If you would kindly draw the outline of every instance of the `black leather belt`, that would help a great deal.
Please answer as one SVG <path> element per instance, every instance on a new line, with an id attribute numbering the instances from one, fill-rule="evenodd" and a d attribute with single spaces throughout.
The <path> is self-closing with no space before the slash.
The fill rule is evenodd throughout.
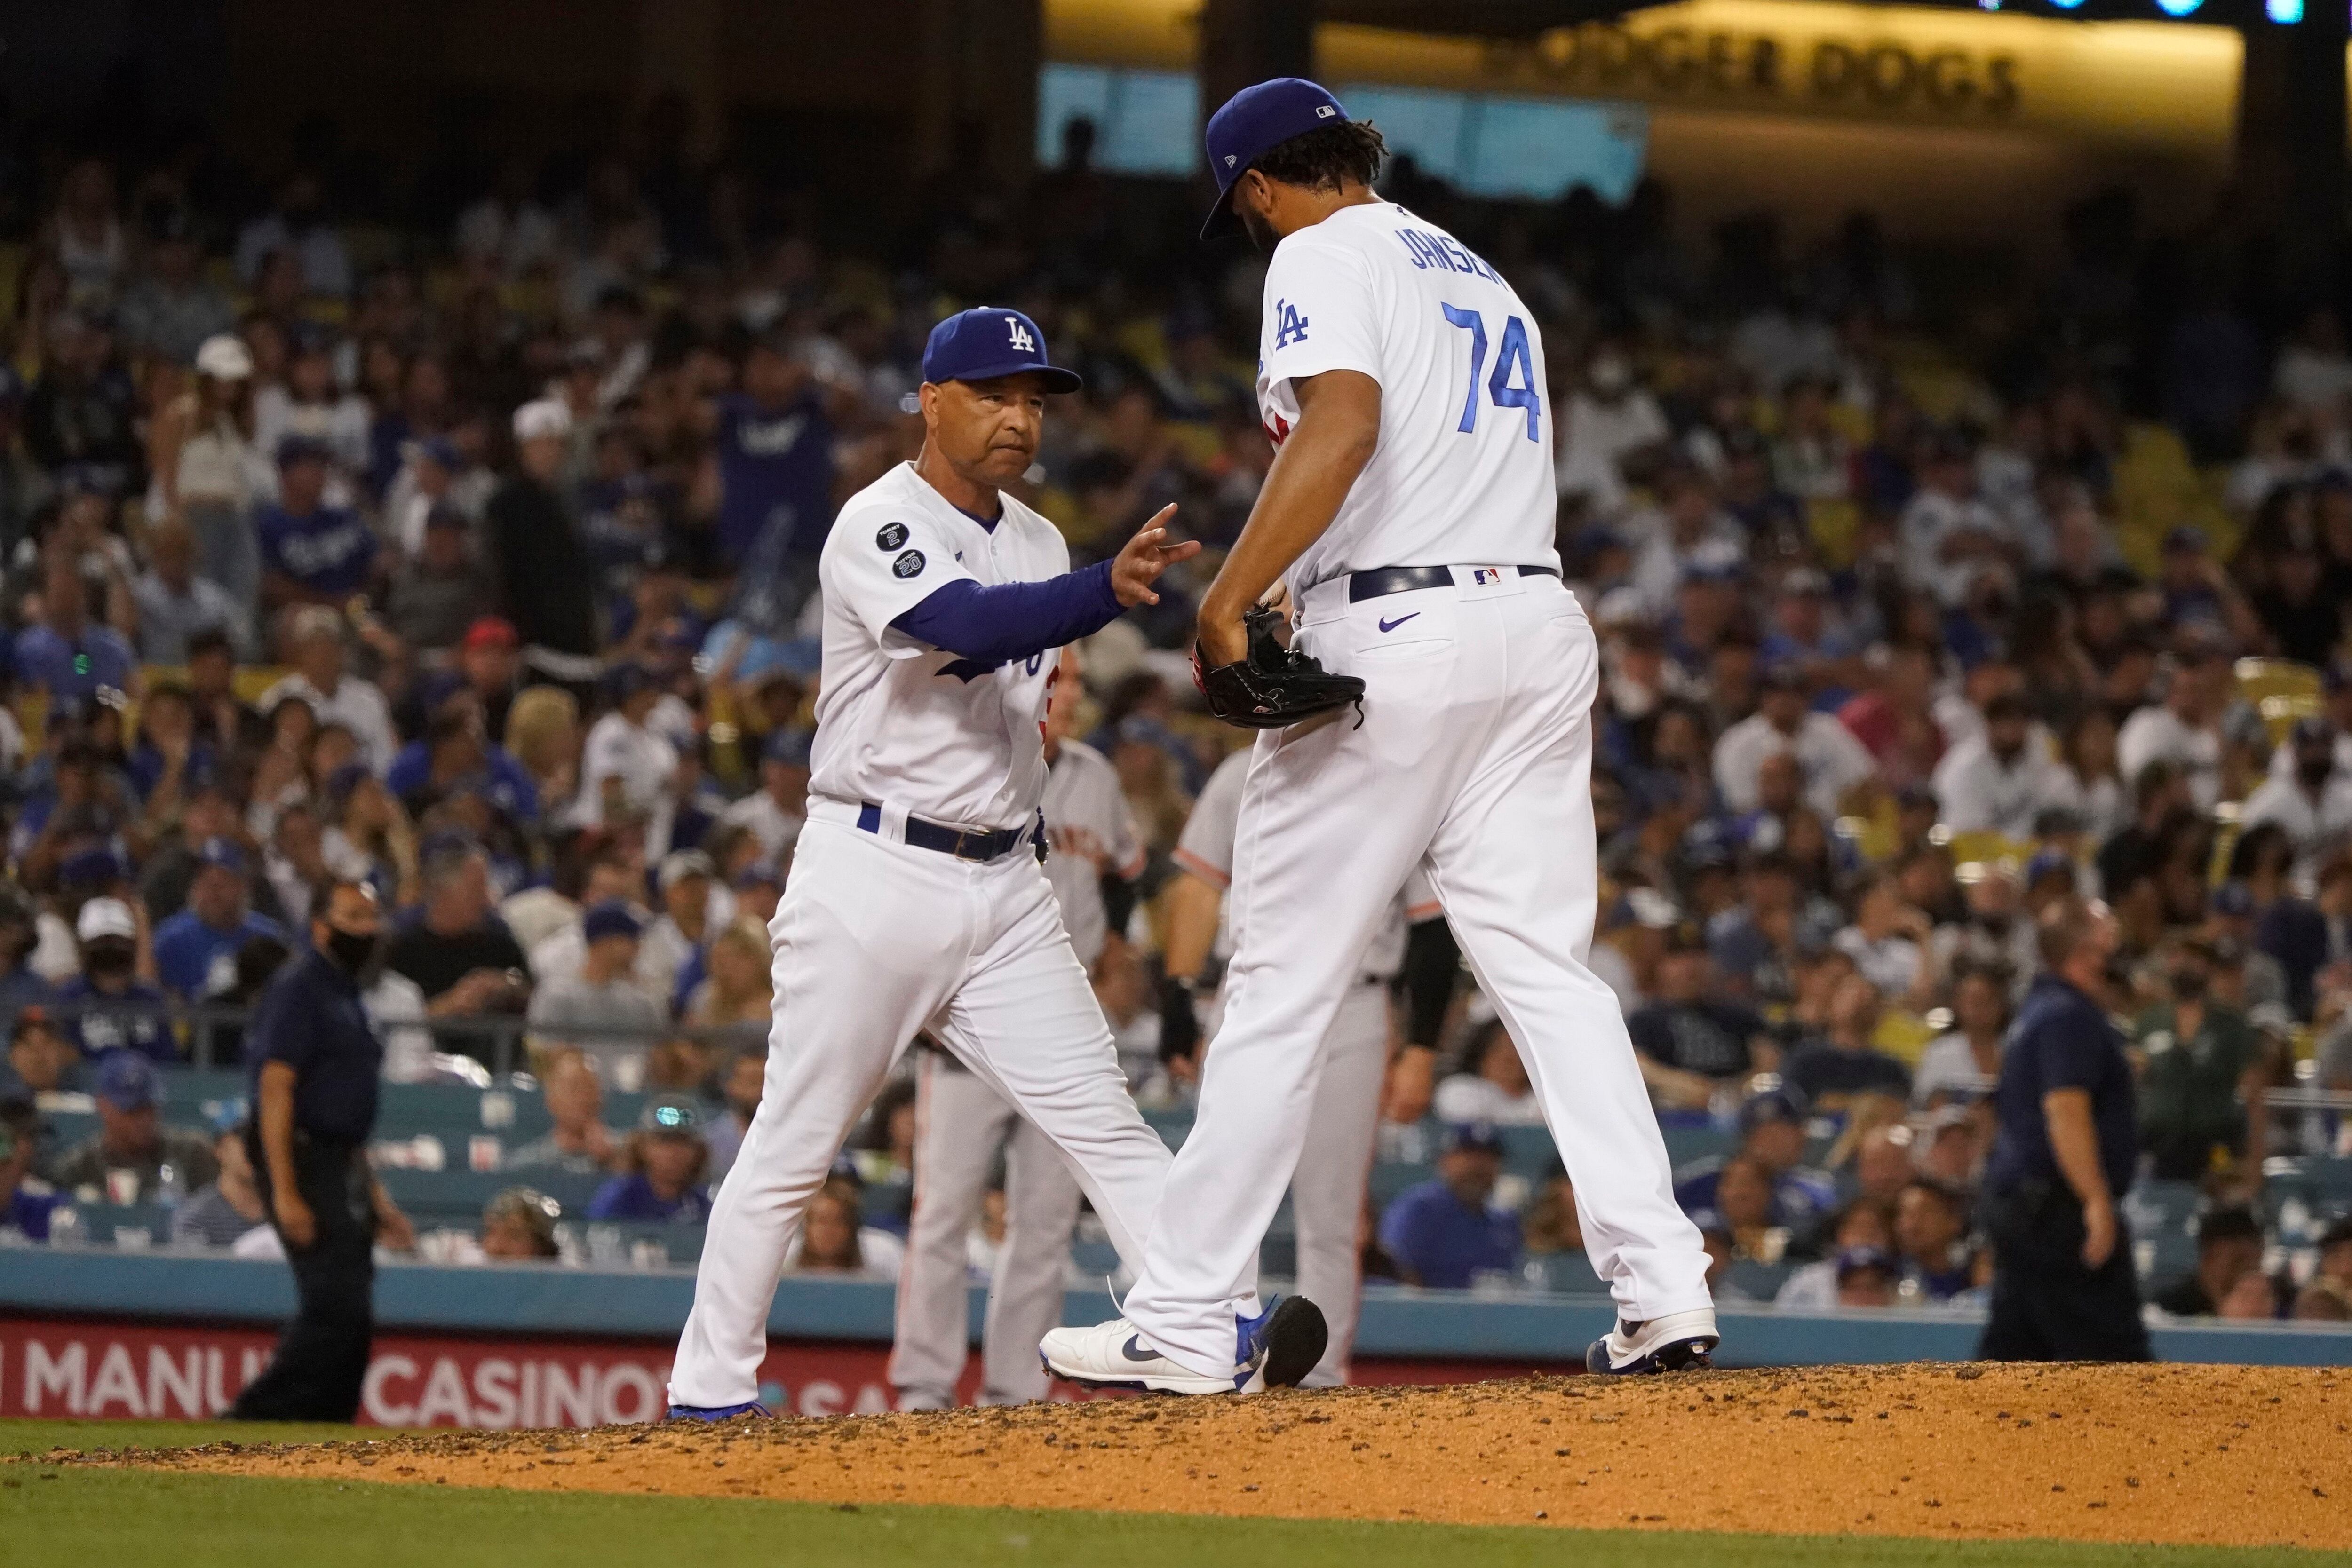
<path id="1" fill-rule="evenodd" d="M 1349 580 L 1349 601 L 1359 602 L 1401 592 L 1453 585 L 1455 568 L 1445 566 L 1374 568 L 1351 573 Z M 1520 565 L 1513 569 L 1520 577 L 1559 577 L 1559 571 L 1548 566 Z"/>
<path id="2" fill-rule="evenodd" d="M 963 830 L 909 816 L 905 821 L 904 838 L 905 843 L 974 862 L 993 861 L 1019 847 L 1030 831 L 1027 828 L 985 831 Z M 878 835 L 881 830 L 881 807 L 876 802 L 862 802 L 856 822 L 859 830 Z M 1037 834 L 1043 860 L 1043 821 L 1041 814 Z"/>

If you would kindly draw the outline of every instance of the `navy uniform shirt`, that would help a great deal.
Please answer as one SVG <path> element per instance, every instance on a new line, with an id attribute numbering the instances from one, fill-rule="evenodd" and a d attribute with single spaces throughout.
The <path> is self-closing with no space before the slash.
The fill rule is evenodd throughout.
<path id="1" fill-rule="evenodd" d="M 259 1077 L 265 1062 L 283 1061 L 295 1071 L 294 1121 L 297 1130 L 326 1144 L 358 1145 L 369 1136 L 376 1118 L 383 1050 L 363 1012 L 355 979 L 324 955 L 312 948 L 279 970 L 262 995 L 247 1034 L 246 1057 L 255 1103 L 259 1103 Z"/>
<path id="2" fill-rule="evenodd" d="M 2003 1191 L 2038 1181 L 2065 1185 L 2050 1144 L 2043 1098 L 2053 1090 L 2077 1089 L 2089 1092 L 2093 1121 L 2109 1193 L 2119 1199 L 2132 1184 L 2137 1139 L 2135 1090 L 2122 1037 L 2097 1003 L 2068 981 L 2046 972 L 2036 977 L 2009 1036 L 1994 1095 L 1997 1131 L 1985 1177 L 1987 1190 Z"/>

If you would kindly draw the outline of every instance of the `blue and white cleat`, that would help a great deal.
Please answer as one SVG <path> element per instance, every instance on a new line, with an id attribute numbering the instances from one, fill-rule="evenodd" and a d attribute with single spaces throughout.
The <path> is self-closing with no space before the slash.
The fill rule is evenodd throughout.
<path id="1" fill-rule="evenodd" d="M 1711 1368 L 1713 1352 L 1720 1342 L 1712 1308 L 1667 1314 L 1653 1320 L 1640 1322 L 1619 1319 L 1612 1331 L 1590 1345 L 1586 1360 L 1588 1370 L 1597 1374 L 1633 1375 Z"/>
<path id="2" fill-rule="evenodd" d="M 744 1417 L 770 1418 L 773 1414 L 757 1400 L 734 1405 L 709 1407 L 682 1405 L 670 1405 L 665 1417 L 668 1420 L 689 1420 L 716 1423 Z"/>
<path id="3" fill-rule="evenodd" d="M 1236 1357 L 1231 1373 L 1216 1376 L 1196 1373 L 1147 1345 L 1125 1318 L 1085 1328 L 1058 1328 L 1047 1333 L 1040 1345 L 1040 1359 L 1048 1374 L 1090 1388 L 1115 1388 L 1187 1395 L 1255 1393 L 1269 1387 L 1296 1385 L 1319 1360 L 1328 1342 L 1328 1327 L 1318 1308 L 1303 1297 L 1282 1300 L 1255 1318 L 1236 1318 Z"/>
<path id="4" fill-rule="evenodd" d="M 1237 1319 L 1237 1337 L 1242 1361 L 1256 1364 L 1258 1388 L 1297 1386 L 1320 1361 L 1328 1343 L 1328 1326 L 1318 1306 L 1305 1297 L 1279 1298 L 1255 1319 Z"/>

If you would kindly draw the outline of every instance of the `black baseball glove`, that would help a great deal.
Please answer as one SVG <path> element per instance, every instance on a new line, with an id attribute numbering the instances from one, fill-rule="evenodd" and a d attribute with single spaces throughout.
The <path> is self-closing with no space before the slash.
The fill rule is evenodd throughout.
<path id="1" fill-rule="evenodd" d="M 1276 611 L 1261 605 L 1244 614 L 1248 647 L 1243 659 L 1212 668 L 1202 665 L 1197 643 L 1193 654 L 1195 678 L 1213 715 L 1232 725 L 1255 728 L 1280 728 L 1354 703 L 1360 726 L 1365 681 L 1353 676 L 1332 674 L 1311 656 L 1284 645 L 1275 632 L 1279 619 Z"/>

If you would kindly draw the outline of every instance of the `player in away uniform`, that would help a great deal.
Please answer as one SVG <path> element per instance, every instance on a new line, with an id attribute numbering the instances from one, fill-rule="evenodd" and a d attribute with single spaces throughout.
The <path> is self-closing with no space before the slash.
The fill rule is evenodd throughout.
<path id="1" fill-rule="evenodd" d="M 888 1375 L 902 1410 L 951 1407 L 967 1350 L 967 1242 L 1000 1149 L 1004 1158 L 1005 1230 L 992 1274 L 983 1343 L 982 1406 L 1018 1404 L 1045 1397 L 1048 1385 L 1034 1347 L 1061 1316 L 1071 1235 L 1079 1211 L 1080 1188 L 1049 1139 L 984 1082 L 942 1051 L 925 1050 L 919 1064 L 914 1205 Z M 1091 972 L 1116 927 L 1123 926 L 1132 882 L 1144 870 L 1144 841 L 1110 762 L 1066 733 L 1078 702 L 1074 657 L 1066 653 L 1062 674 L 1047 701 L 1045 813 L 1051 852 L 1045 868 L 1076 959 Z M 1106 886 L 1119 888 L 1118 909 L 1107 906 Z"/>
<path id="2" fill-rule="evenodd" d="M 974 309 L 935 328 L 924 355 L 925 448 L 845 506 L 823 549 L 824 664 L 806 827 L 771 930 L 776 997 L 764 1095 L 716 1201 L 668 1390 L 673 1415 L 710 1418 L 757 1412 L 756 1383 L 774 1290 L 803 1213 L 848 1130 L 912 1036 L 925 1030 L 1016 1106 L 1071 1160 L 1124 1257 L 1139 1258 L 1170 1156 L 1129 1100 L 1103 1015 L 1075 957 L 1039 859 L 1044 711 L 1056 650 L 1155 596 L 1151 582 L 1198 546 L 1165 544 L 1165 511 L 1109 561 L 1073 573 L 1059 532 L 1003 489 L 1034 462 L 1046 393 L 1074 390 L 1078 378 L 1048 363 L 1035 323 L 1012 310 Z M 1323 1348 L 1320 1316 L 1300 1301 L 1232 1332 L 1220 1374 L 1192 1377 L 1204 1391 L 1302 1375 Z M 1311 1348 L 1286 1345 L 1293 1325 L 1312 1330 Z"/>
<path id="3" fill-rule="evenodd" d="M 1305 1385 L 1333 1387 L 1346 1383 L 1361 1285 L 1359 1231 L 1391 1051 L 1390 984 L 1406 962 L 1407 922 L 1431 920 L 1440 913 L 1416 875 L 1374 934 L 1342 995 L 1323 1044 L 1323 1061 L 1290 1187 L 1296 1236 L 1297 1291 L 1318 1305 L 1327 1321 L 1329 1344 Z M 1240 750 L 1221 763 L 1196 800 L 1173 853 L 1181 879 L 1171 889 L 1166 947 L 1169 973 L 1188 981 L 1197 977 L 1212 950 L 1228 936 L 1220 921 L 1222 896 L 1233 881 L 1241 801 L 1251 756 Z"/>
<path id="4" fill-rule="evenodd" d="M 1587 1357 L 1597 1369 L 1632 1373 L 1705 1362 L 1717 1337 L 1699 1234 L 1673 1201 L 1668 1159 L 1614 994 L 1586 966 L 1599 892 L 1590 777 L 1598 661 L 1592 628 L 1559 580 L 1542 347 L 1510 285 L 1454 238 L 1372 193 L 1381 143 L 1315 84 L 1286 78 L 1244 90 L 1213 117 L 1206 142 L 1223 194 L 1210 228 L 1236 216 L 1272 258 L 1265 279 L 1258 397 L 1279 451 L 1248 523 L 1201 605 L 1198 662 L 1212 678 L 1250 653 L 1242 616 L 1283 578 L 1297 606 L 1292 645 L 1336 674 L 1365 682 L 1360 707 L 1261 734 L 1244 789 L 1232 905 L 1238 940 L 1223 1031 L 1206 1061 L 1198 1118 L 1175 1162 L 1123 1320 L 1046 1335 L 1042 1353 L 1054 1371 L 1080 1381 L 1114 1379 L 1143 1353 L 1198 1373 L 1221 1364 L 1216 1324 L 1255 1306 L 1255 1252 L 1298 1155 L 1328 1030 L 1366 944 L 1408 872 L 1425 868 L 1475 975 L 1520 1049 L 1574 1185 L 1588 1251 L 1617 1302 L 1619 1322 Z"/>

